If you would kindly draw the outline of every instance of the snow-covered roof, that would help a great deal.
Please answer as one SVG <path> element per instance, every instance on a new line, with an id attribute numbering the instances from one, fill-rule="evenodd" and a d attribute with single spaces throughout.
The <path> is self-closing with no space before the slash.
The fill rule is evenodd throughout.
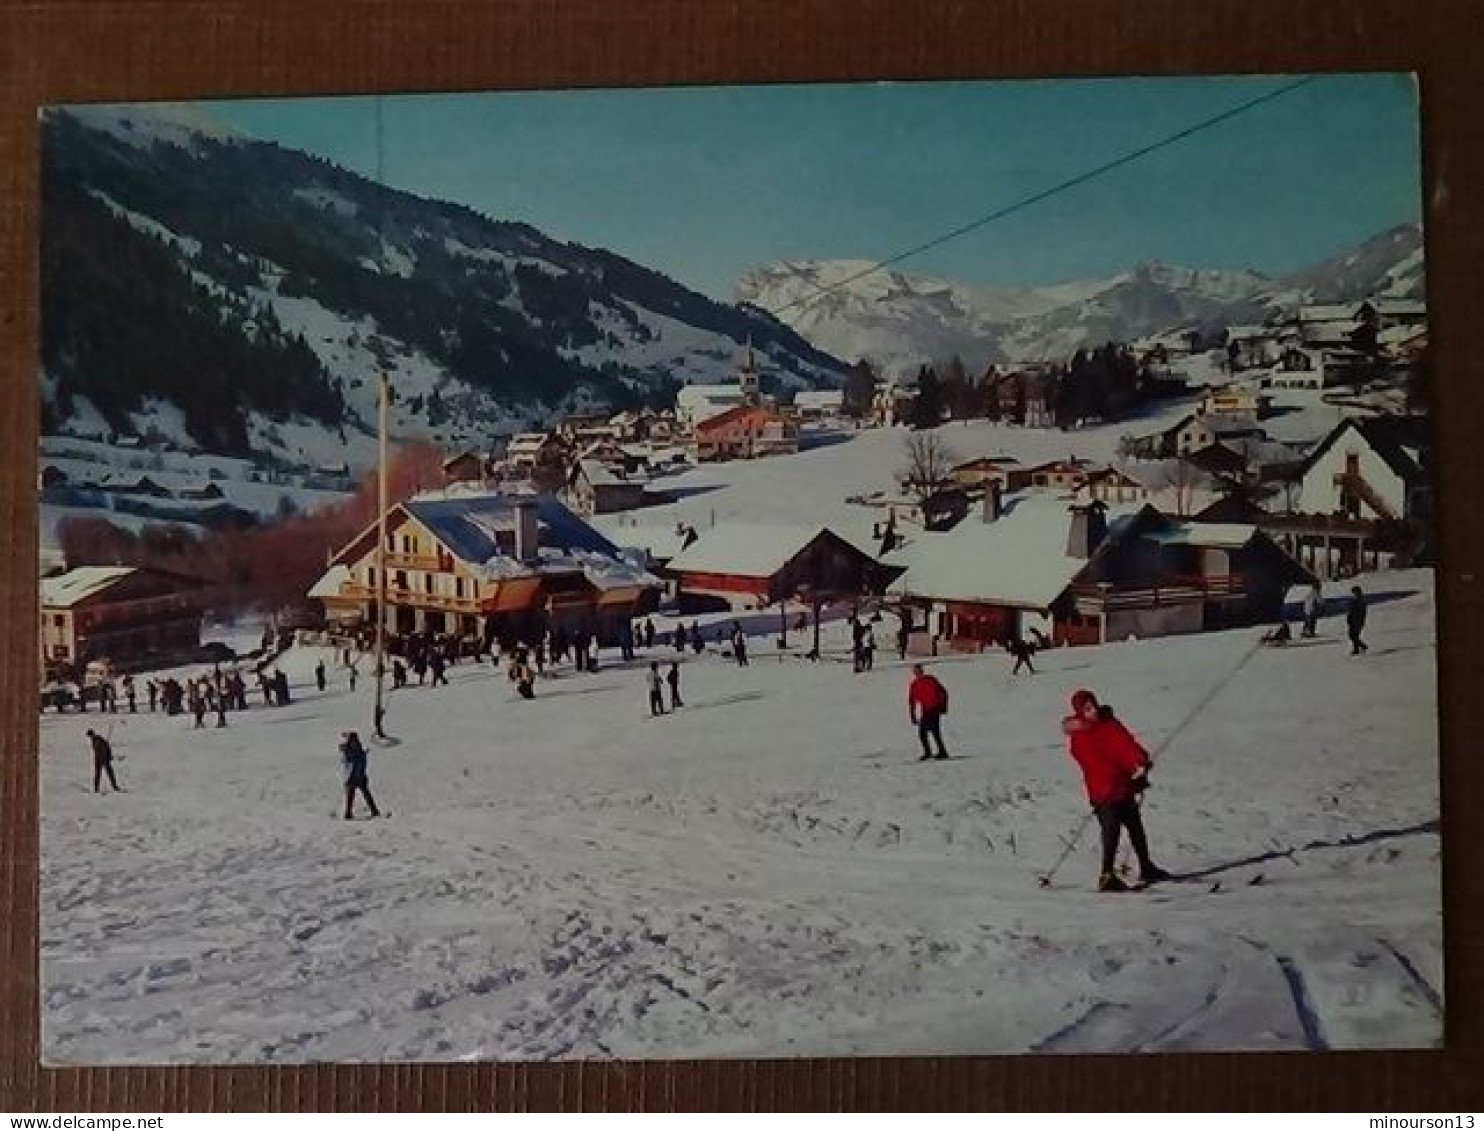
<path id="1" fill-rule="evenodd" d="M 468 565 L 485 565 L 493 558 L 507 555 L 516 525 L 516 497 L 503 493 L 432 498 L 424 497 L 411 500 L 402 505 L 453 553 Z M 534 498 L 541 546 L 566 553 L 581 550 L 617 556 L 617 547 L 554 498 L 544 495 Z"/>
<path id="2" fill-rule="evenodd" d="M 1227 337 L 1229 341 L 1242 340 L 1263 339 L 1275 337 L 1278 333 L 1278 329 L 1259 324 L 1251 324 L 1247 325 L 1235 325 L 1227 328 Z"/>
<path id="3" fill-rule="evenodd" d="M 123 578 L 137 571 L 132 567 L 105 566 L 88 566 L 74 569 L 55 577 L 42 579 L 40 587 L 42 605 L 55 608 L 68 608 L 108 588 Z"/>
<path id="4" fill-rule="evenodd" d="M 608 539 L 623 548 L 644 551 L 654 561 L 667 562 L 679 555 L 684 548 L 687 530 L 682 524 L 655 524 L 610 528 L 607 532 Z"/>
<path id="5" fill-rule="evenodd" d="M 1160 544 L 1193 546 L 1224 549 L 1239 549 L 1247 545 L 1257 533 L 1257 526 L 1248 524 L 1185 522 L 1179 522 L 1167 527 L 1149 532 L 1143 536 Z"/>
<path id="6" fill-rule="evenodd" d="M 702 534 L 695 543 L 671 560 L 671 570 L 710 573 L 722 573 L 747 577 L 771 577 L 823 531 L 825 527 L 791 524 L 724 523 Z"/>
<path id="7" fill-rule="evenodd" d="M 596 459 L 582 459 L 579 463 L 580 472 L 593 487 L 606 486 L 622 486 L 629 482 Z"/>
<path id="8" fill-rule="evenodd" d="M 946 533 L 925 533 L 888 560 L 907 569 L 888 589 L 893 593 L 944 600 L 988 603 L 1031 609 L 1047 609 L 1087 565 L 1089 560 L 1066 555 L 1072 513 L 1064 501 L 1026 495 L 1011 501 L 1000 519 L 987 523 L 971 515 Z M 1114 538 L 1143 508 L 1141 504 L 1107 508 L 1108 538 Z"/>
<path id="9" fill-rule="evenodd" d="M 350 569 L 341 563 L 331 566 L 307 592 L 307 597 L 314 599 L 321 599 L 339 594 L 343 585 L 353 579 Z"/>
<path id="10" fill-rule="evenodd" d="M 1372 304 L 1378 313 L 1384 316 L 1397 317 L 1426 317 L 1426 303 L 1420 300 L 1410 299 L 1376 299 Z"/>
<path id="11" fill-rule="evenodd" d="M 1298 317 L 1301 322 L 1316 322 L 1353 321 L 1358 308 L 1358 304 L 1318 304 L 1304 306 L 1299 309 Z"/>
<path id="12" fill-rule="evenodd" d="M 828 390 L 804 390 L 796 394 L 794 403 L 797 408 L 824 409 L 839 408 L 843 406 L 844 398 L 843 390 L 832 389 Z"/>

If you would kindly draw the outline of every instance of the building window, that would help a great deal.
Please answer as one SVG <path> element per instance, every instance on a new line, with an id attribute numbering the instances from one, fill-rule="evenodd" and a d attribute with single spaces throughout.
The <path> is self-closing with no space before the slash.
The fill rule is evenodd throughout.
<path id="1" fill-rule="evenodd" d="M 55 627 L 60 628 L 64 627 L 66 622 L 65 614 L 55 614 L 53 623 Z"/>
<path id="2" fill-rule="evenodd" d="M 395 573 L 395 584 L 398 589 L 406 591 L 408 587 L 408 580 L 406 571 L 400 570 Z"/>
<path id="3" fill-rule="evenodd" d="M 376 571 L 374 567 L 367 567 L 367 585 L 374 588 L 376 585 Z"/>
<path id="4" fill-rule="evenodd" d="M 431 573 L 424 573 L 424 584 L 425 592 L 429 594 L 434 593 L 434 575 Z"/>
<path id="5" fill-rule="evenodd" d="M 454 581 L 455 594 L 456 598 L 462 599 L 465 595 L 464 590 L 464 579 L 456 577 Z"/>

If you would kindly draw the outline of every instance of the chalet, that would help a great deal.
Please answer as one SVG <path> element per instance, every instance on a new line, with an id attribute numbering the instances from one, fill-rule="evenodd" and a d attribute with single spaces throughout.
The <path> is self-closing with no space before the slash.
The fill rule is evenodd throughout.
<path id="1" fill-rule="evenodd" d="M 1320 350 L 1303 348 L 1297 345 L 1290 345 L 1283 350 L 1274 366 L 1259 379 L 1263 388 L 1306 389 L 1323 389 L 1326 384 L 1326 372 L 1325 353 Z"/>
<path id="2" fill-rule="evenodd" d="M 1280 331 L 1276 328 L 1263 325 L 1236 325 L 1228 328 L 1225 337 L 1227 355 L 1237 370 L 1263 367 L 1271 364 L 1279 349 Z"/>
<path id="3" fill-rule="evenodd" d="M 1249 471 L 1249 462 L 1246 455 L 1225 443 L 1215 442 L 1179 457 L 1192 466 L 1209 475 L 1234 481 L 1241 479 Z"/>
<path id="4" fill-rule="evenodd" d="M 876 590 L 885 578 L 880 566 L 866 551 L 828 529 L 818 526 L 730 523 L 711 528 L 669 562 L 669 569 L 677 578 L 682 611 L 705 611 L 718 608 L 760 608 L 788 598 L 811 596 L 820 599 L 854 597 Z"/>
<path id="5" fill-rule="evenodd" d="M 913 651 L 976 651 L 1035 630 L 1061 643 L 1088 644 L 1261 623 L 1279 617 L 1288 588 L 1312 577 L 1254 526 L 1203 525 L 1166 518 L 1148 504 L 1110 510 L 1097 502 L 1073 506 L 1032 495 L 1015 501 L 998 519 L 987 509 L 982 521 L 968 520 L 945 534 L 923 536 L 888 559 L 906 570 L 888 589 L 908 606 L 924 610 L 929 632 L 912 640 Z"/>
<path id="6" fill-rule="evenodd" d="M 801 419 L 808 420 L 835 419 L 842 415 L 844 407 L 844 391 L 836 389 L 801 391 L 795 396 L 794 407 Z"/>
<path id="7" fill-rule="evenodd" d="M 1166 455 L 1185 456 L 1219 442 L 1236 442 L 1248 439 L 1263 439 L 1265 434 L 1255 421 L 1238 417 L 1225 417 L 1198 415 L 1188 415 L 1167 431 Z"/>
<path id="8" fill-rule="evenodd" d="M 737 458 L 746 459 L 769 455 L 796 453 L 799 449 L 799 431 L 797 422 L 772 409 L 760 405 L 742 404 L 698 423 L 694 430 L 693 442 L 697 462 L 719 461 Z"/>
<path id="9" fill-rule="evenodd" d="M 1085 502 L 1095 500 L 1109 506 L 1116 506 L 1147 501 L 1150 496 L 1149 489 L 1139 480 L 1116 468 L 1107 468 L 1089 472 L 1075 490 L 1079 500 Z"/>
<path id="10" fill-rule="evenodd" d="M 676 407 L 676 421 L 682 429 L 693 430 L 702 422 L 734 408 L 761 404 L 760 379 L 750 342 L 735 381 L 730 383 L 685 385 L 677 392 Z"/>
<path id="11" fill-rule="evenodd" d="M 1011 489 L 1010 480 L 1018 460 L 1009 456 L 987 456 L 973 459 L 957 464 L 951 469 L 949 475 L 956 483 L 970 490 L 985 490 L 992 484 L 997 484 L 1002 492 L 1007 492 Z"/>
<path id="12" fill-rule="evenodd" d="M 1086 478 L 1091 468 L 1091 462 L 1074 456 L 1067 459 L 1052 461 L 1022 470 L 1018 469 L 1010 473 L 1010 484 L 1012 491 L 1027 487 L 1034 489 L 1061 492 L 1071 492 L 1076 490 Z"/>
<path id="13" fill-rule="evenodd" d="M 1404 326 L 1418 328 L 1425 327 L 1427 319 L 1426 304 L 1420 299 L 1375 299 L 1371 304 L 1376 312 L 1379 326 L 1383 329 Z"/>
<path id="14" fill-rule="evenodd" d="M 1299 472 L 1300 492 L 1296 509 L 1307 514 L 1332 514 L 1355 518 L 1398 520 L 1429 515 L 1431 487 L 1425 464 L 1428 447 L 1427 422 L 1420 418 L 1349 418 L 1342 422 L 1310 453 Z"/>
<path id="15" fill-rule="evenodd" d="M 641 475 L 628 476 L 621 470 L 594 459 L 580 459 L 575 462 L 564 491 L 564 496 L 578 515 L 591 516 L 635 509 L 643 505 L 648 479 Z"/>
<path id="16" fill-rule="evenodd" d="M 623 557 L 616 547 L 553 497 L 493 494 L 415 498 L 391 508 L 387 515 L 386 577 L 377 582 L 378 526 L 373 523 L 334 554 L 309 596 L 321 602 L 331 623 L 344 628 L 375 624 L 379 590 L 386 587 L 386 627 L 398 634 L 426 631 L 493 640 L 529 639 L 549 626 L 591 629 L 610 641 L 634 614 L 650 606 L 661 582 Z"/>
<path id="17" fill-rule="evenodd" d="M 41 654 L 44 666 L 76 666 L 99 658 L 127 667 L 175 661 L 199 648 L 202 582 L 161 570 L 121 566 L 86 566 L 40 581 Z"/>
<path id="18" fill-rule="evenodd" d="M 890 426 L 908 421 L 918 392 L 915 378 L 902 378 L 897 380 L 877 381 L 870 405 L 870 420 L 877 425 Z"/>
<path id="19" fill-rule="evenodd" d="M 566 446 L 555 433 L 539 432 L 514 434 L 507 445 L 504 458 L 508 466 L 517 471 L 528 473 L 538 466 L 565 459 Z"/>
<path id="20" fill-rule="evenodd" d="M 1038 365 L 1021 365 L 993 377 L 987 381 L 986 395 L 990 400 L 989 410 L 992 417 L 1007 420 L 1029 427 L 1049 427 L 1055 422 L 1050 409 L 1052 378 Z"/>
<path id="21" fill-rule="evenodd" d="M 1321 348 L 1350 346 L 1362 324 L 1358 317 L 1357 307 L 1353 304 L 1331 304 L 1327 305 L 1312 305 L 1300 307 L 1294 319 L 1294 324 L 1302 345 Z"/>
<path id="22" fill-rule="evenodd" d="M 1271 398 L 1249 389 L 1232 386 L 1207 389 L 1202 399 L 1198 410 L 1199 414 L 1207 416 L 1237 416 L 1253 420 L 1259 419 L 1270 411 Z"/>
<path id="23" fill-rule="evenodd" d="M 1427 560 L 1432 547 L 1432 483 L 1428 468 L 1429 434 L 1426 418 L 1346 418 L 1295 467 L 1279 494 L 1282 503 L 1263 525 L 1298 558 L 1322 576 L 1342 576 L 1384 564 L 1403 565 Z"/>
<path id="24" fill-rule="evenodd" d="M 442 464 L 442 472 L 445 485 L 455 483 L 482 483 L 488 478 L 488 469 L 484 459 L 476 453 L 466 450 L 445 459 Z"/>
<path id="25" fill-rule="evenodd" d="M 557 430 L 560 436 L 570 444 L 578 445 L 606 438 L 616 438 L 616 430 L 612 427 L 608 413 L 570 414 L 561 420 Z"/>

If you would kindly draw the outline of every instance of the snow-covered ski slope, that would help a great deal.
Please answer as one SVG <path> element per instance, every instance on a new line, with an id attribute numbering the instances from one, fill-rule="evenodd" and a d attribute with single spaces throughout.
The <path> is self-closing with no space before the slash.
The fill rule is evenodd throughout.
<path id="1" fill-rule="evenodd" d="M 118 715 L 113 733 L 125 795 L 93 795 L 83 732 L 99 715 L 43 718 L 42 967 L 45 1059 L 52 1064 L 682 1057 L 1341 1048 L 1430 1045 L 1440 1040 L 1442 987 L 1432 573 L 1374 574 L 1368 656 L 1350 658 L 1339 615 L 1324 619 L 1319 640 L 1250 654 L 1255 630 L 1040 653 L 1037 675 L 1012 677 L 1001 653 L 934 662 L 954 699 L 944 727 L 954 761 L 921 764 L 905 714 L 906 669 L 891 656 L 861 676 L 840 660 L 776 659 L 771 635 L 758 635 L 746 670 L 714 653 L 685 661 L 680 713 L 646 718 L 643 662 L 542 680 L 529 703 L 483 665 L 452 668 L 452 686 L 396 692 L 387 719 L 394 744 L 371 747 L 371 788 L 392 819 L 342 821 L 337 736 L 346 726 L 369 733 L 370 681 L 351 696 L 338 669 L 324 696 L 312 689 L 313 649 L 289 653 L 295 703 L 232 716 L 229 730 L 189 731 L 189 719 Z M 1159 862 L 1202 879 L 1127 895 L 1097 895 L 1091 832 L 1048 889 L 1036 882 L 1087 810 L 1057 727 L 1071 690 L 1094 687 L 1153 749 L 1223 680 L 1230 681 L 1160 758 L 1145 815 Z"/>

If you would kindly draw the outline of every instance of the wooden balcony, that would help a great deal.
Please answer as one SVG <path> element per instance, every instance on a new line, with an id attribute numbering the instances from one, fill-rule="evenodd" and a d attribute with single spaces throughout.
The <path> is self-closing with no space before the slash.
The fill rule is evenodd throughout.
<path id="1" fill-rule="evenodd" d="M 386 602 L 391 605 L 473 614 L 483 611 L 479 600 L 472 597 L 457 598 L 439 594 L 433 594 L 391 585 L 386 588 Z M 375 587 L 357 583 L 343 584 L 338 595 L 342 599 L 376 601 L 380 595 Z"/>
<path id="2" fill-rule="evenodd" d="M 1246 595 L 1241 576 L 1234 575 L 1170 575 L 1153 584 L 1140 585 L 1113 583 L 1083 583 L 1072 586 L 1070 590 L 1077 611 L 1086 615 L 1113 610 L 1153 608 L 1211 600 L 1240 599 Z"/>
<path id="3" fill-rule="evenodd" d="M 436 573 L 452 571 L 453 565 L 452 560 L 434 555 L 423 555 L 389 551 L 385 555 L 386 566 L 390 569 L 410 569 Z"/>

